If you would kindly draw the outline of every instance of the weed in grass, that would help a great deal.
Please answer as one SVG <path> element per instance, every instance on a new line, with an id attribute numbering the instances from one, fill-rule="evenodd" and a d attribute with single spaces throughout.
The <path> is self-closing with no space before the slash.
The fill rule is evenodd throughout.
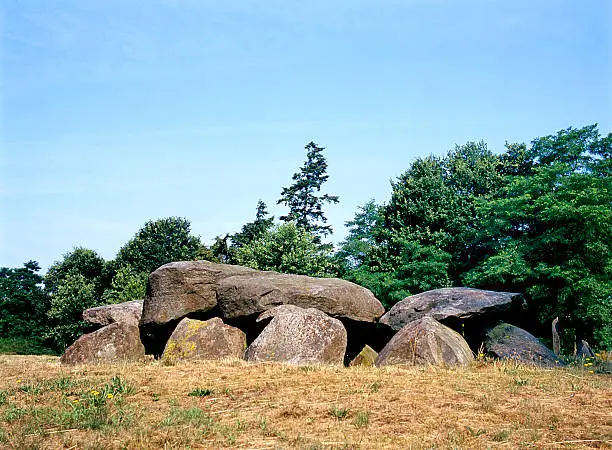
<path id="1" fill-rule="evenodd" d="M 75 382 L 70 378 L 65 377 L 61 377 L 55 380 L 51 380 L 51 382 L 49 382 L 49 389 L 52 390 L 65 391 L 74 387 L 75 387 Z"/>
<path id="2" fill-rule="evenodd" d="M 355 426 L 355 427 L 360 428 L 367 427 L 369 424 L 369 413 L 364 411 L 358 411 L 355 415 L 353 422 Z"/>
<path id="3" fill-rule="evenodd" d="M 213 426 L 213 420 L 211 416 L 207 414 L 201 409 L 196 407 L 192 408 L 180 408 L 173 406 L 170 410 L 168 415 L 161 423 L 162 426 L 169 426 L 188 425 L 202 428 L 207 431 Z"/>
<path id="4" fill-rule="evenodd" d="M 41 387 L 39 386 L 27 384 L 25 385 L 20 385 L 19 390 L 25 393 L 36 395 L 40 394 L 42 391 Z"/>
<path id="5" fill-rule="evenodd" d="M 118 376 L 113 376 L 110 384 L 108 384 L 101 390 L 104 395 L 110 394 L 115 395 L 121 394 L 122 395 L 129 395 L 135 393 L 135 388 L 130 384 L 123 380 Z"/>
<path id="6" fill-rule="evenodd" d="M 259 428 L 263 434 L 267 434 L 267 417 L 263 416 L 259 417 L 257 417 L 257 423 Z"/>
<path id="7" fill-rule="evenodd" d="M 7 403 L 7 398 L 8 396 L 6 391 L 2 390 L 0 390 L 0 406 L 1 406 Z"/>
<path id="8" fill-rule="evenodd" d="M 226 395 L 232 400 L 236 400 L 236 398 L 231 389 L 227 387 L 224 387 L 221 392 L 225 395 Z"/>
<path id="9" fill-rule="evenodd" d="M 510 436 L 510 430 L 504 429 L 492 435 L 491 439 L 496 442 L 504 442 L 508 440 Z"/>
<path id="10" fill-rule="evenodd" d="M 151 395 L 152 397 L 152 401 L 156 402 L 160 400 L 160 395 L 156 393 L 152 393 Z"/>
<path id="11" fill-rule="evenodd" d="M 343 420 L 347 418 L 350 412 L 349 408 L 344 407 L 332 406 L 329 411 L 330 415 L 338 420 Z"/>
<path id="12" fill-rule="evenodd" d="M 92 391 L 87 395 L 72 401 L 66 400 L 67 409 L 63 413 L 63 421 L 66 426 L 71 428 L 92 429 L 99 429 L 106 425 L 109 417 L 109 412 L 105 400 L 98 391 Z"/>
<path id="13" fill-rule="evenodd" d="M 225 425 L 221 425 L 216 427 L 216 431 L 224 437 L 229 445 L 235 445 L 238 435 L 244 430 L 244 426 L 240 420 L 236 420 L 236 422 L 234 426 Z"/>
<path id="14" fill-rule="evenodd" d="M 7 422 L 12 422 L 19 419 L 28 414 L 28 410 L 23 409 L 9 404 L 5 410 L 3 416 L 3 420 Z"/>
<path id="15" fill-rule="evenodd" d="M 378 392 L 382 386 L 382 383 L 378 382 L 373 382 L 369 387 L 371 392 L 374 393 Z"/>
<path id="16" fill-rule="evenodd" d="M 0 429 L 0 444 L 5 444 L 8 442 L 8 438 L 5 431 L 1 426 Z"/>
<path id="17" fill-rule="evenodd" d="M 529 384 L 529 380 L 528 379 L 516 378 L 514 380 L 514 385 L 519 386 L 525 386 Z"/>
<path id="18" fill-rule="evenodd" d="M 487 433 L 486 430 L 482 429 L 474 430 L 470 427 L 468 425 L 466 428 L 471 437 L 477 437 L 481 435 L 483 435 Z"/>
<path id="19" fill-rule="evenodd" d="M 560 422 L 560 421 L 559 417 L 555 415 L 551 415 L 548 420 L 548 428 L 553 431 L 556 430 Z"/>
<path id="20" fill-rule="evenodd" d="M 214 389 L 204 388 L 195 388 L 187 395 L 190 396 L 201 397 L 208 396 L 214 393 Z"/>

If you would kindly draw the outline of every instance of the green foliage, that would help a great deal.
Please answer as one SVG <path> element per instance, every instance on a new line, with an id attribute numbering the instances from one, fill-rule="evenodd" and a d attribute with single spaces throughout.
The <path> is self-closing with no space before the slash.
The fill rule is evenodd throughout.
<path id="1" fill-rule="evenodd" d="M 138 231 L 134 237 L 119 250 L 115 261 L 118 266 L 129 266 L 137 273 L 144 273 L 149 274 L 164 264 L 176 261 L 187 261 L 197 259 L 203 246 L 199 238 L 190 234 L 190 222 L 185 218 L 171 217 L 148 222 Z"/>
<path id="2" fill-rule="evenodd" d="M 274 217 L 268 215 L 266 204 L 259 199 L 257 206 L 257 210 L 255 220 L 247 223 L 242 227 L 241 231 L 233 235 L 227 234 L 223 237 L 217 236 L 214 242 L 210 248 L 211 255 L 214 257 L 209 260 L 217 262 L 229 264 L 239 264 L 236 255 L 237 250 L 249 244 L 260 237 L 274 225 Z"/>
<path id="3" fill-rule="evenodd" d="M 214 390 L 209 388 L 195 388 L 187 395 L 189 396 L 202 397 L 212 395 L 214 392 Z"/>
<path id="4" fill-rule="evenodd" d="M 37 273 L 40 269 L 37 262 L 29 261 L 21 268 L 12 269 L 4 267 L 0 268 L 0 335 L 4 338 L 25 338 L 30 339 L 34 336 L 39 335 L 45 323 L 46 313 L 49 307 L 49 298 L 41 287 L 42 277 Z"/>
<path id="5" fill-rule="evenodd" d="M 105 290 L 101 300 L 105 304 L 112 304 L 125 302 L 144 298 L 146 291 L 146 287 L 148 278 L 148 274 L 144 272 L 139 273 L 135 271 L 129 266 L 122 266 L 116 273 L 112 280 L 110 287 Z"/>
<path id="6" fill-rule="evenodd" d="M 348 271 L 360 267 L 365 263 L 369 253 L 376 245 L 375 238 L 376 228 L 382 226 L 382 212 L 380 207 L 375 204 L 374 200 L 369 200 L 367 203 L 359 207 L 354 219 L 345 223 L 345 225 L 348 229 L 348 235 L 340 245 L 340 248 L 335 256 L 343 267 L 344 271 Z"/>
<path id="7" fill-rule="evenodd" d="M 57 353 L 52 349 L 47 347 L 42 338 L 36 335 L 33 335 L 29 337 L 22 337 L 0 338 L 0 354 L 36 355 L 53 355 Z"/>
<path id="8" fill-rule="evenodd" d="M 269 215 L 266 204 L 260 200 L 258 202 L 255 220 L 244 225 L 239 233 L 237 233 L 231 236 L 231 247 L 234 249 L 240 248 L 248 244 L 261 236 L 273 226 L 274 222 L 274 217 Z"/>
<path id="9" fill-rule="evenodd" d="M 45 291 L 52 295 L 56 293 L 63 281 L 70 275 L 80 275 L 93 284 L 97 295 L 101 295 L 104 289 L 110 281 L 105 278 L 105 260 L 93 250 L 77 246 L 74 250 L 64 255 L 62 261 L 56 261 L 50 268 L 44 278 Z"/>
<path id="10" fill-rule="evenodd" d="M 307 159 L 299 172 L 293 175 L 294 184 L 283 189 L 277 204 L 283 204 L 289 207 L 289 213 L 279 218 L 285 222 L 295 222 L 297 226 L 314 235 L 316 244 L 320 243 L 321 237 L 332 233 L 332 226 L 324 225 L 327 221 L 321 208 L 326 203 L 339 203 L 339 197 L 327 194 L 317 195 L 323 184 L 328 180 L 326 160 L 322 153 L 325 148 L 317 146 L 314 142 L 310 142 L 305 148 L 307 152 Z"/>
<path id="11" fill-rule="evenodd" d="M 244 246 L 236 250 L 236 260 L 238 264 L 244 265 L 255 269 L 276 271 L 284 273 L 308 275 L 313 276 L 328 276 L 334 272 L 335 268 L 331 258 L 331 250 L 325 246 L 318 245 L 312 234 L 293 223 L 286 223 L 274 227 L 266 231 L 263 235 Z"/>
<path id="12" fill-rule="evenodd" d="M 50 324 L 49 330 L 47 331 L 46 336 L 53 341 L 59 350 L 64 350 L 67 346 L 71 344 L 87 329 L 87 325 L 82 319 L 82 311 L 89 308 L 97 306 L 101 304 L 96 295 L 96 291 L 94 283 L 86 279 L 82 274 L 76 273 L 72 273 L 67 275 L 58 287 L 56 293 L 51 296 L 51 307 L 48 313 Z"/>
<path id="13" fill-rule="evenodd" d="M 475 230 L 473 226 L 477 214 L 476 205 L 480 198 L 497 190 L 503 183 L 503 178 L 499 171 L 501 166 L 499 158 L 491 153 L 484 143 L 471 143 L 459 146 L 442 158 L 432 156 L 415 160 L 408 170 L 392 183 L 392 195 L 388 205 L 376 206 L 372 201 L 360 208 L 354 220 L 346 224 L 350 227 L 349 235 L 342 245 L 338 255 L 344 262 L 344 277 L 369 288 L 388 307 L 406 296 L 431 289 L 448 286 L 457 283 L 462 273 L 484 258 L 481 249 L 474 245 Z"/>
<path id="14" fill-rule="evenodd" d="M 478 208 L 480 220 L 477 240 L 479 246 L 487 251 L 487 258 L 464 275 L 465 284 L 526 292 L 534 316 L 545 331 L 554 317 L 558 316 L 565 330 L 574 332 L 578 340 L 585 338 L 603 347 L 612 348 L 612 335 L 610 315 L 612 308 L 612 181 L 602 156 L 609 148 L 610 136 L 600 140 L 595 125 L 579 129 L 566 129 L 556 134 L 534 140 L 527 153 L 532 166 L 531 173 L 512 177 L 496 196 L 483 200 Z"/>

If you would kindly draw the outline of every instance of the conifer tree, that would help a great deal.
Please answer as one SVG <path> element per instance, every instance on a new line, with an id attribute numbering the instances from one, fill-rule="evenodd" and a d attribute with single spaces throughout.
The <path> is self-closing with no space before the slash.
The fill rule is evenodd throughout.
<path id="1" fill-rule="evenodd" d="M 331 225 L 324 225 L 327 221 L 322 209 L 325 203 L 339 203 L 339 196 L 326 194 L 318 195 L 323 184 L 328 180 L 326 160 L 322 153 L 324 149 L 311 141 L 305 148 L 307 152 L 307 158 L 299 172 L 295 173 L 292 178 L 295 182 L 289 187 L 283 188 L 278 204 L 283 204 L 289 207 L 289 213 L 285 216 L 281 216 L 280 220 L 287 222 L 295 222 L 297 226 L 313 234 L 316 243 L 320 243 L 321 237 L 333 233 Z"/>

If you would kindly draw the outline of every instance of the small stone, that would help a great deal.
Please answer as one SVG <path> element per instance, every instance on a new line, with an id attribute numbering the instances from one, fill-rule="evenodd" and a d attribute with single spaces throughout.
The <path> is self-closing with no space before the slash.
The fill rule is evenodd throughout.
<path id="1" fill-rule="evenodd" d="M 361 351 L 349 364 L 349 366 L 365 366 L 370 367 L 374 366 L 377 356 L 378 358 L 378 353 L 369 346 L 365 345 Z"/>

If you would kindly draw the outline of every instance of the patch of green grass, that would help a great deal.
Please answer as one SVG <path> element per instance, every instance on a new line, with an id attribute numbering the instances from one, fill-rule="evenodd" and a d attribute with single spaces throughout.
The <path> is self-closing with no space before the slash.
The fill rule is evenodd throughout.
<path id="1" fill-rule="evenodd" d="M 486 434 L 487 432 L 486 430 L 482 429 L 475 430 L 468 426 L 466 428 L 470 436 L 475 437 Z"/>
<path id="2" fill-rule="evenodd" d="M 515 378 L 514 381 L 514 385 L 519 386 L 525 386 L 529 384 L 529 380 L 528 379 L 520 378 Z"/>
<path id="3" fill-rule="evenodd" d="M 26 385 L 21 385 L 19 386 L 19 390 L 25 393 L 36 395 L 40 394 L 44 390 L 38 385 L 24 384 Z"/>
<path id="4" fill-rule="evenodd" d="M 63 392 L 76 387 L 76 383 L 69 377 L 60 377 L 60 378 L 46 381 L 49 389 L 50 390 Z"/>
<path id="5" fill-rule="evenodd" d="M 7 422 L 12 422 L 22 418 L 30 412 L 25 409 L 17 407 L 13 405 L 9 404 L 4 411 L 3 416 L 3 420 Z"/>
<path id="6" fill-rule="evenodd" d="M 190 396 L 201 397 L 208 396 L 214 393 L 214 389 L 204 388 L 195 388 L 187 395 Z"/>
<path id="7" fill-rule="evenodd" d="M 355 426 L 355 427 L 360 428 L 367 427 L 369 424 L 369 413 L 365 411 L 358 411 L 355 415 L 353 422 Z"/>
<path id="8" fill-rule="evenodd" d="M 192 408 L 181 408 L 172 406 L 166 418 L 161 423 L 162 426 L 173 426 L 186 425 L 193 426 L 207 430 L 211 429 L 214 423 L 213 419 L 210 415 L 205 413 L 202 409 L 196 407 Z"/>
<path id="9" fill-rule="evenodd" d="M 1 406 L 7 403 L 7 400 L 8 394 L 6 391 L 2 390 L 0 390 L 0 406 Z"/>
<path id="10" fill-rule="evenodd" d="M 39 339 L 13 338 L 0 338 L 0 354 L 34 355 L 57 355 L 58 353 L 54 350 L 43 345 Z"/>
<path id="11" fill-rule="evenodd" d="M 492 435 L 491 439 L 496 442 L 504 442 L 508 440 L 510 436 L 510 430 L 504 429 Z"/>
<path id="12" fill-rule="evenodd" d="M 378 382 L 373 382 L 369 387 L 370 391 L 373 393 L 375 393 L 379 391 L 382 386 L 382 383 Z"/>
<path id="13" fill-rule="evenodd" d="M 347 418 L 350 412 L 349 408 L 344 407 L 332 406 L 329 411 L 331 416 L 337 419 L 338 420 L 343 420 Z"/>
<path id="14" fill-rule="evenodd" d="M 268 426 L 267 417 L 263 416 L 259 416 L 261 417 L 257 417 L 257 424 L 259 428 L 264 435 L 266 435 L 268 431 Z"/>
<path id="15" fill-rule="evenodd" d="M 111 383 L 106 385 L 102 389 L 102 393 L 106 395 L 111 394 L 114 396 L 119 395 L 129 395 L 135 393 L 135 388 L 130 384 L 123 380 L 118 376 L 114 376 L 111 380 Z"/>

